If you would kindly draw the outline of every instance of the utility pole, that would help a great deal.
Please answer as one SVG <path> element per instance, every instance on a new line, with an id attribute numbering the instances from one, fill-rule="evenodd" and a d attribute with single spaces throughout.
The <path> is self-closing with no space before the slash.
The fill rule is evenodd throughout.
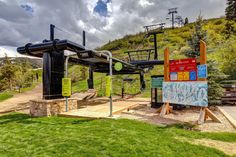
<path id="1" fill-rule="evenodd" d="M 171 18 L 172 24 L 172 29 L 174 29 L 175 18 L 175 14 L 179 13 L 177 12 L 177 8 L 171 8 L 167 10 L 169 10 L 169 13 L 168 14 L 172 16 L 172 20 Z"/>

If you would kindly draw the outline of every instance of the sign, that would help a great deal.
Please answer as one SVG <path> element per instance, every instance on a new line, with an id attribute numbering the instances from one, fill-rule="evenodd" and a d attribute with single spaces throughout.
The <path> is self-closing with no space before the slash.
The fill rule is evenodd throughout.
<path id="1" fill-rule="evenodd" d="M 71 78 L 63 78 L 62 81 L 62 96 L 67 97 L 71 96 Z"/>
<path id="2" fill-rule="evenodd" d="M 197 79 L 197 75 L 194 74 L 197 74 L 197 62 L 195 58 L 190 58 L 188 59 L 174 60 L 170 61 L 170 81 L 196 81 Z"/>
<path id="3" fill-rule="evenodd" d="M 200 81 L 196 81 L 194 82 L 163 82 L 163 102 L 167 102 L 177 104 L 188 105 L 205 107 L 208 106 L 208 87 L 207 82 Z"/>
<path id="4" fill-rule="evenodd" d="M 178 73 L 176 72 L 171 72 L 170 75 L 170 80 L 175 81 L 179 80 L 178 79 Z"/>
<path id="5" fill-rule="evenodd" d="M 109 97 L 111 96 L 111 84 L 112 80 L 111 76 L 106 76 L 106 96 Z"/>
<path id="6" fill-rule="evenodd" d="M 122 70 L 123 66 L 123 64 L 119 62 L 118 62 L 116 63 L 115 63 L 114 67 L 116 71 L 118 71 Z"/>
<path id="7" fill-rule="evenodd" d="M 198 78 L 207 78 L 207 65 L 205 64 L 203 65 L 199 65 L 197 66 Z"/>
<path id="8" fill-rule="evenodd" d="M 162 84 L 164 80 L 164 78 L 162 77 L 154 77 L 156 78 L 152 78 L 151 83 L 151 87 L 154 88 L 162 88 Z"/>
<path id="9" fill-rule="evenodd" d="M 197 72 L 195 71 L 190 71 L 190 80 L 193 81 L 197 80 Z"/>

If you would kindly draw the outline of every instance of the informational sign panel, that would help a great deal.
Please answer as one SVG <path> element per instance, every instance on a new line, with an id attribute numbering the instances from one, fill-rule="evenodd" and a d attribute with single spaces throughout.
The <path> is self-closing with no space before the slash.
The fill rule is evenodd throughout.
<path id="1" fill-rule="evenodd" d="M 178 73 L 176 72 L 171 72 L 170 75 L 170 80 L 175 81 L 179 80 L 178 79 Z"/>
<path id="2" fill-rule="evenodd" d="M 163 102 L 167 102 L 177 104 L 188 105 L 205 107 L 208 106 L 208 87 L 207 82 L 200 81 L 196 81 L 194 82 L 163 82 Z"/>
<path id="3" fill-rule="evenodd" d="M 195 71 L 191 71 L 190 74 L 190 79 L 189 77 L 190 81 L 194 81 L 197 80 L 197 72 Z"/>
<path id="4" fill-rule="evenodd" d="M 62 81 L 62 96 L 67 97 L 71 96 L 71 78 L 63 78 Z"/>
<path id="5" fill-rule="evenodd" d="M 111 76 L 106 76 L 106 96 L 109 97 L 110 97 L 111 93 L 111 83 L 112 79 Z"/>
<path id="6" fill-rule="evenodd" d="M 164 80 L 164 77 L 154 77 L 156 78 L 152 78 L 151 83 L 151 87 L 154 88 L 162 88 L 162 84 Z"/>
<path id="7" fill-rule="evenodd" d="M 170 61 L 170 81 L 196 81 L 197 79 L 197 62 L 195 58 L 191 58 L 187 59 L 175 60 Z"/>
<path id="8" fill-rule="evenodd" d="M 205 64 L 203 65 L 198 65 L 197 68 L 198 74 L 198 78 L 207 78 L 207 65 Z"/>

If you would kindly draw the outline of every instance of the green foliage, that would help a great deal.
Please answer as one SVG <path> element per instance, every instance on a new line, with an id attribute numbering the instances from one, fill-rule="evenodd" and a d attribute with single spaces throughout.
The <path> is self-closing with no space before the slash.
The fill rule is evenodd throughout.
<path id="1" fill-rule="evenodd" d="M 226 19 L 228 20 L 232 20 L 236 21 L 236 0 L 227 0 L 227 6 L 225 10 L 226 15 Z"/>
<path id="2" fill-rule="evenodd" d="M 223 50 L 222 48 L 222 52 L 220 56 L 221 58 L 222 71 L 226 74 L 229 75 L 229 79 L 236 80 L 236 37 L 228 39 L 232 42 L 226 42 L 228 43 L 223 46 L 225 46 Z M 227 45 L 227 49 L 226 47 Z"/>
<path id="3" fill-rule="evenodd" d="M 226 78 L 225 74 L 220 71 L 219 67 L 217 62 L 213 60 L 208 60 L 207 64 L 208 68 L 208 96 L 209 104 L 213 104 L 215 101 L 216 100 L 220 100 L 221 96 L 223 96 L 224 89 L 221 87 L 220 82 L 222 80 Z"/>
<path id="4" fill-rule="evenodd" d="M 197 139 L 212 139 L 221 141 L 236 142 L 236 133 L 209 133 L 190 131 L 181 129 L 186 126 L 172 126 L 162 127 L 132 120 L 122 119 L 118 119 L 114 120 L 110 119 L 99 119 L 95 120 L 78 118 L 48 117 L 38 118 L 33 118 L 24 114 L 14 113 L 0 116 L 0 132 L 1 136 L 0 141 L 0 156 L 59 156 L 82 156 L 122 156 L 126 157 L 131 156 L 161 156 L 165 157 L 176 156 L 183 157 L 190 156 L 213 157 L 228 156 L 221 151 L 201 145 L 195 145 L 188 142 Z M 189 139 L 187 141 L 180 141 L 181 137 Z"/>
<path id="5" fill-rule="evenodd" d="M 235 22 L 231 21 L 233 20 L 228 20 L 225 25 L 225 29 L 224 34 L 225 32 L 226 39 L 230 38 L 230 37 L 235 35 L 236 33 L 236 29 Z"/>
<path id="6" fill-rule="evenodd" d="M 20 60 L 14 59 L 16 60 L 11 60 L 6 56 L 3 61 L 3 62 L 2 66 L 0 66 L 0 91 L 7 90 L 14 90 L 12 89 L 16 87 L 19 89 L 19 93 L 22 87 L 27 87 L 31 86 L 34 78 L 34 73 L 31 68 L 32 68 L 29 62 L 21 62 Z"/>
<path id="7" fill-rule="evenodd" d="M 15 65 L 11 63 L 10 59 L 6 56 L 5 57 L 3 64 L 0 68 L 0 91 L 3 90 L 9 89 L 12 90 L 14 85 L 15 77 L 15 73 L 17 70 L 16 66 Z"/>
<path id="8" fill-rule="evenodd" d="M 77 65 L 73 65 L 69 67 L 69 76 L 71 79 L 72 83 L 78 82 L 79 81 L 86 80 L 88 76 L 88 68 L 84 66 Z"/>
<path id="9" fill-rule="evenodd" d="M 200 40 L 202 40 L 206 42 L 207 38 L 206 39 L 207 35 L 207 31 L 205 30 L 203 30 L 203 17 L 200 15 L 199 15 L 196 21 L 195 26 L 195 31 L 192 35 L 192 37 L 189 41 L 189 45 L 191 49 L 191 51 L 186 51 L 186 54 L 184 54 L 188 57 L 195 57 L 199 54 L 196 53 L 200 51 Z"/>

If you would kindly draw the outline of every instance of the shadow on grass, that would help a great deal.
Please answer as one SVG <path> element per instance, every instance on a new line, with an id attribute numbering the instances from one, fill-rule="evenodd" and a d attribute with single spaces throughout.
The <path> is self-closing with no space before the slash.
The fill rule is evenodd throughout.
<path id="1" fill-rule="evenodd" d="M 36 123 L 41 124 L 54 125 L 67 124 L 71 124 L 75 125 L 76 124 L 80 124 L 92 121 L 95 119 L 76 119 L 63 118 L 54 116 L 55 117 L 32 117 L 26 114 L 18 113 L 9 113 L 11 114 L 0 115 L 0 124 L 6 124 L 15 122 L 16 123 L 31 124 Z"/>
<path id="2" fill-rule="evenodd" d="M 13 122 L 21 122 L 30 118 L 31 118 L 30 116 L 26 114 L 16 113 L 10 113 L 12 114 L 8 114 L 0 116 L 0 124 L 5 124 Z"/>

